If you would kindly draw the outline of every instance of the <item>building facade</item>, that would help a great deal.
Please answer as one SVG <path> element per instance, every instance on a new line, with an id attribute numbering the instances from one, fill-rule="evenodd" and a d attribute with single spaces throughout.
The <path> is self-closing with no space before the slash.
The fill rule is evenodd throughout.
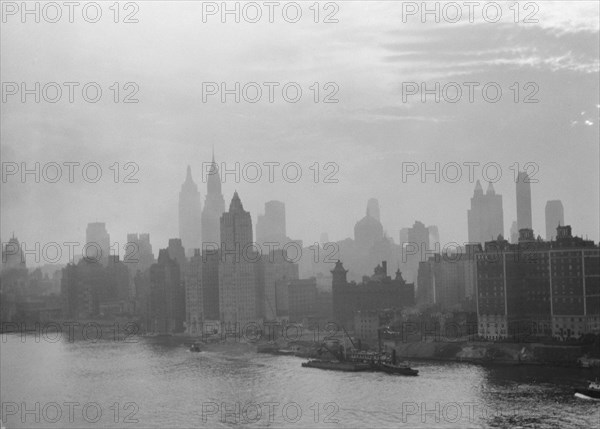
<path id="1" fill-rule="evenodd" d="M 178 263 L 170 257 L 167 249 L 160 249 L 157 263 L 153 264 L 150 269 L 150 274 L 149 278 L 150 282 L 149 313 L 149 323 L 148 330 L 152 332 L 163 334 L 176 333 L 183 332 L 186 317 L 185 294 L 185 287 L 182 272 Z"/>
<path id="2" fill-rule="evenodd" d="M 405 282 L 399 270 L 393 279 L 387 275 L 387 264 L 386 260 L 376 267 L 372 276 L 364 278 L 362 284 L 348 283 L 346 279 L 347 271 L 339 260 L 332 271 L 333 318 L 335 322 L 344 327 L 352 327 L 354 322 L 354 313 L 359 310 L 372 310 L 397 309 L 414 306 L 414 284 Z"/>
<path id="3" fill-rule="evenodd" d="M 201 234 L 201 217 L 202 213 L 201 206 L 201 199 L 197 184 L 193 181 L 191 173 L 191 167 L 188 166 L 185 180 L 181 187 L 179 194 L 179 237 L 182 241 L 182 245 L 189 252 L 189 256 L 194 255 L 194 249 L 201 249 L 202 245 Z"/>
<path id="4" fill-rule="evenodd" d="M 572 236 L 570 226 L 557 227 L 557 240 L 549 242 L 534 239 L 532 229 L 521 229 L 518 244 L 511 244 L 504 240 L 497 240 L 486 243 L 484 252 L 477 255 L 477 307 L 479 335 L 489 339 L 499 339 L 513 337 L 551 337 L 561 340 L 575 339 L 587 333 L 597 333 L 600 320 L 600 250 L 593 242 Z"/>
<path id="5" fill-rule="evenodd" d="M 219 302 L 220 320 L 228 325 L 239 325 L 243 326 L 251 322 L 257 323 L 262 318 L 264 289 L 262 284 L 256 280 L 260 277 L 261 263 L 261 255 L 254 250 L 253 243 L 252 220 L 249 212 L 245 211 L 237 192 L 235 192 L 228 211 L 221 216 L 221 262 L 219 266 Z"/>
<path id="6" fill-rule="evenodd" d="M 307 279 L 298 279 L 288 282 L 288 295 L 289 317 L 289 321 L 301 323 L 306 319 L 311 320 L 317 318 L 318 314 L 317 301 L 317 288 L 316 279 L 315 277 Z"/>
<path id="7" fill-rule="evenodd" d="M 522 229 L 533 229 L 532 222 L 532 213 L 531 190 L 531 180 L 526 172 L 519 172 L 517 176 L 516 187 L 517 222 L 517 227 L 519 231 Z"/>

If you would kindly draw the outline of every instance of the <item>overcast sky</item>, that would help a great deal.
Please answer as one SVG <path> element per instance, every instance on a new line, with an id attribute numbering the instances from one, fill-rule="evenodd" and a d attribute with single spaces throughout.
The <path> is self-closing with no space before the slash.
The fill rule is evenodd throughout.
<path id="1" fill-rule="evenodd" d="M 421 22 L 420 15 L 403 16 L 400 2 L 338 2 L 337 23 L 314 23 L 310 2 L 301 2 L 303 15 L 298 23 L 287 23 L 278 8 L 271 24 L 265 16 L 259 23 L 222 23 L 217 14 L 203 23 L 201 2 L 138 2 L 137 24 L 114 23 L 107 3 L 103 3 L 103 18 L 96 24 L 87 23 L 76 10 L 74 24 L 64 18 L 58 23 L 20 22 L 20 15 L 6 16 L 1 29 L 1 82 L 80 83 L 73 103 L 68 103 L 66 89 L 57 104 L 9 95 L 2 105 L 1 155 L 3 163 L 97 162 L 104 170 L 98 183 L 86 183 L 77 167 L 74 183 L 68 183 L 65 167 L 59 183 L 35 183 L 31 176 L 22 184 L 18 175 L 6 177 L 2 184 L 1 238 L 6 242 L 13 231 L 22 242 L 84 241 L 87 222 L 106 221 L 112 241 L 125 242 L 127 232 L 150 232 L 155 254 L 178 234 L 178 194 L 189 163 L 204 200 L 206 188 L 201 176 L 202 163 L 210 161 L 213 144 L 218 163 L 299 163 L 304 176 L 296 183 L 286 182 L 277 166 L 273 183 L 268 183 L 266 165 L 261 181 L 235 183 L 232 174 L 222 186 L 227 208 L 235 189 L 255 222 L 266 201 L 277 199 L 286 203 L 288 235 L 309 243 L 318 240 L 321 232 L 328 232 L 331 241 L 353 236 L 354 223 L 364 216 L 369 197 L 379 199 L 384 229 L 397 243 L 399 230 L 417 221 L 438 225 L 442 243 L 467 240 L 467 211 L 475 184 L 470 182 L 466 165 L 458 183 L 436 183 L 432 174 L 423 184 L 417 175 L 402 179 L 402 163 L 479 163 L 474 178 L 483 180 L 481 166 L 492 161 L 501 166 L 503 175 L 493 186 L 503 196 L 505 234 L 516 216 L 514 164 L 535 163 L 537 183 L 532 184 L 534 233 L 545 236 L 544 209 L 547 200 L 562 199 L 566 220 L 575 233 L 599 241 L 599 2 L 538 2 L 537 23 L 514 23 L 514 13 L 506 2 L 499 22 L 486 22 L 477 8 L 473 24 L 465 17 L 456 23 Z M 219 95 L 202 100 L 202 82 L 241 82 L 279 82 L 274 103 L 269 103 L 266 88 L 259 103 L 220 101 Z M 410 96 L 404 102 L 402 89 L 405 82 L 435 84 L 478 82 L 472 104 L 465 93 L 457 103 Z M 122 99 L 126 81 L 138 84 L 137 104 L 114 103 L 109 85 L 120 82 Z M 119 161 L 122 182 L 125 162 L 137 163 L 139 183 L 115 183 L 110 166 Z M 282 99 L 281 85 L 296 81 L 304 91 L 301 101 L 292 104 Z M 104 89 L 102 99 L 94 104 L 83 100 L 80 86 L 95 81 Z M 309 86 L 318 81 L 321 99 L 332 90 L 326 83 L 336 83 L 338 103 L 315 103 Z M 494 103 L 482 99 L 481 86 L 494 81 L 503 91 L 501 101 Z M 327 161 L 338 165 L 337 183 L 323 183 Z M 510 87 L 517 81 L 520 88 L 518 103 Z M 320 165 L 319 183 L 314 183 L 314 162 Z M 520 21 L 531 12 L 521 6 Z M 528 94 L 539 103 L 523 103 Z M 319 21 L 334 9 L 321 10 Z"/>

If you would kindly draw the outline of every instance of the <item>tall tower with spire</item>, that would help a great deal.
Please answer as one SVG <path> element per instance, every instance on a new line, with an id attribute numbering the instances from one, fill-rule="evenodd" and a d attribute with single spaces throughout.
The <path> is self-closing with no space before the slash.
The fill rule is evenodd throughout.
<path id="1" fill-rule="evenodd" d="M 201 236 L 201 199 L 197 184 L 193 181 L 191 173 L 191 168 L 188 164 L 186 178 L 181 187 L 179 195 L 179 236 L 188 256 L 194 255 L 194 249 L 200 249 L 202 241 Z"/>
<path id="2" fill-rule="evenodd" d="M 216 163 L 213 149 L 212 161 L 208 172 L 207 183 L 207 190 L 204 208 L 201 218 L 201 225 L 202 239 L 203 243 L 215 243 L 219 247 L 221 246 L 220 225 L 220 219 L 225 210 L 225 203 L 221 189 L 221 179 L 218 167 Z"/>
<path id="3" fill-rule="evenodd" d="M 219 299 L 220 319 L 227 324 L 233 324 L 238 323 L 242 325 L 256 321 L 262 317 L 261 292 L 259 288 L 258 275 L 260 264 L 260 256 L 249 245 L 253 243 L 252 221 L 250 213 L 245 210 L 236 191 L 230 203 L 229 211 L 223 214 L 220 220 L 220 233 L 222 242 L 221 253 L 221 262 L 219 266 Z"/>
<path id="4" fill-rule="evenodd" d="M 502 195 L 496 194 L 492 182 L 488 184 L 485 194 L 483 193 L 483 189 L 478 179 L 476 184 L 473 196 L 471 199 L 471 207 L 468 211 L 468 239 L 469 243 L 482 243 L 497 239 L 498 235 L 504 235 Z"/>

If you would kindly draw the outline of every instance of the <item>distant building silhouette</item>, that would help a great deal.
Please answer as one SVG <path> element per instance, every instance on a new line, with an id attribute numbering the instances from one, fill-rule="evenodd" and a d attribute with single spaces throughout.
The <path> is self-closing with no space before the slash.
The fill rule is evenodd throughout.
<path id="1" fill-rule="evenodd" d="M 440 240 L 439 230 L 437 226 L 435 225 L 429 225 L 431 226 L 427 226 L 427 228 L 429 232 L 429 244 L 433 246 L 435 242 L 436 243 L 441 243 Z M 444 247 L 441 244 L 440 245 L 440 247 Z"/>
<path id="2" fill-rule="evenodd" d="M 404 246 L 402 260 L 406 262 L 406 276 L 414 282 L 417 280 L 418 272 L 419 262 L 427 260 L 427 255 L 435 252 L 435 247 L 431 247 L 429 230 L 421 221 L 415 221 L 412 227 L 407 230 L 407 241 Z"/>
<path id="3" fill-rule="evenodd" d="M 167 249 L 160 249 L 157 263 L 152 265 L 150 269 L 150 284 L 149 315 L 150 322 L 148 328 L 150 331 L 163 334 L 183 332 L 184 326 L 184 322 L 186 318 L 185 289 L 182 273 L 180 266 L 175 260 L 170 257 Z"/>
<path id="4" fill-rule="evenodd" d="M 282 318 L 287 319 L 289 316 L 289 301 L 288 286 L 289 282 L 299 278 L 299 272 L 298 265 L 288 258 L 284 250 L 279 249 L 271 252 L 261 258 L 261 278 L 258 279 L 264 286 L 263 308 L 262 313 L 265 320 L 271 321 L 278 320 Z"/>
<path id="5" fill-rule="evenodd" d="M 471 199 L 471 207 L 468 211 L 468 239 L 469 243 L 477 243 L 482 244 L 495 238 L 499 235 L 504 235 L 502 196 L 495 193 L 492 183 L 489 183 L 485 195 L 478 179 L 476 184 L 473 196 Z"/>
<path id="6" fill-rule="evenodd" d="M 125 246 L 125 254 L 123 261 L 129 269 L 133 278 L 137 271 L 146 271 L 155 262 L 154 255 L 152 251 L 152 246 L 150 242 L 150 235 L 146 233 L 139 234 L 135 233 L 129 233 L 127 236 L 127 242 Z"/>
<path id="7" fill-rule="evenodd" d="M 204 318 L 204 315 L 202 273 L 203 264 L 200 249 L 194 249 L 194 254 L 187 263 L 184 271 L 185 295 L 186 319 L 186 333 L 193 335 L 201 335 Z"/>
<path id="8" fill-rule="evenodd" d="M 525 229 L 533 229 L 532 222 L 532 213 L 531 188 L 530 179 L 526 172 L 519 172 L 517 177 L 516 188 L 517 218 L 517 224 L 518 230 Z"/>
<path id="9" fill-rule="evenodd" d="M 168 246 L 167 250 L 170 258 L 176 261 L 179 265 L 182 275 L 187 263 L 187 259 L 185 255 L 185 250 L 182 244 L 182 240 L 178 238 L 169 239 Z"/>
<path id="10" fill-rule="evenodd" d="M 398 309 L 414 305 L 414 284 L 405 283 L 399 270 L 396 273 L 393 279 L 387 274 L 387 261 L 383 262 L 375 268 L 374 273 L 371 277 L 365 276 L 360 284 L 348 283 L 346 277 L 347 271 L 339 260 L 332 271 L 333 316 L 335 322 L 347 329 L 354 329 L 354 316 L 356 311 L 390 309 L 394 308 Z"/>
<path id="11" fill-rule="evenodd" d="M 475 254 L 481 251 L 481 244 L 467 244 L 465 248 L 451 254 L 443 253 L 432 256 L 426 261 L 419 262 L 417 288 L 417 301 L 420 306 L 436 305 L 440 311 L 474 311 L 474 298 L 476 286 L 476 265 Z"/>
<path id="12" fill-rule="evenodd" d="M 354 239 L 358 248 L 364 251 L 369 251 L 375 243 L 379 242 L 384 237 L 383 227 L 379 219 L 379 205 L 371 202 L 375 199 L 370 199 L 367 208 L 366 215 L 354 225 Z"/>
<path id="13" fill-rule="evenodd" d="M 556 228 L 559 226 L 564 226 L 565 223 L 564 218 L 564 210 L 562 202 L 559 200 L 551 200 L 546 202 L 545 211 L 546 237 L 546 241 L 550 241 L 556 238 Z"/>
<path id="14" fill-rule="evenodd" d="M 67 265 L 62 271 L 61 290 L 63 317 L 72 318 L 85 318 L 117 316 L 133 312 L 132 293 L 130 286 L 130 276 L 127 266 L 121 261 L 117 255 L 111 255 L 107 262 L 107 266 L 98 263 L 91 259 L 82 259 L 76 264 L 72 263 Z"/>
<path id="15" fill-rule="evenodd" d="M 212 163 L 208 173 L 207 182 L 207 190 L 204 207 L 201 218 L 201 234 L 203 243 L 215 243 L 219 248 L 221 244 L 220 231 L 220 219 L 225 210 L 225 204 L 221 189 L 221 179 L 218 167 L 215 161 L 213 152 Z"/>
<path id="16" fill-rule="evenodd" d="M 219 286 L 219 276 L 220 254 L 220 250 L 207 249 L 202 255 L 202 279 L 203 301 L 203 313 L 205 321 L 217 321 L 220 319 Z"/>
<path id="17" fill-rule="evenodd" d="M 288 297 L 289 319 L 292 322 L 302 323 L 306 319 L 310 320 L 317 317 L 318 313 L 317 302 L 317 293 L 316 278 L 313 277 L 308 279 L 298 279 L 290 281 L 287 286 L 288 290 Z"/>
<path id="18" fill-rule="evenodd" d="M 18 239 L 13 234 L 8 243 L 3 243 L 2 252 L 2 269 L 19 268 L 26 268 L 26 261 L 20 244 Z"/>
<path id="19" fill-rule="evenodd" d="M 106 224 L 102 222 L 96 222 L 92 223 L 89 223 L 86 230 L 86 243 L 84 252 L 84 256 L 93 261 L 99 262 L 106 266 L 110 255 L 110 236 L 106 229 Z"/>
<path id="20" fill-rule="evenodd" d="M 197 184 L 193 181 L 191 173 L 191 167 L 188 165 L 185 182 L 182 184 L 179 196 L 179 238 L 181 238 L 183 246 L 188 251 L 190 256 L 194 254 L 194 249 L 201 249 L 202 245 L 201 234 L 201 219 L 202 215 L 201 206 L 201 199 Z"/>
<path id="21" fill-rule="evenodd" d="M 285 204 L 282 202 L 273 200 L 265 203 L 265 210 L 264 214 L 258 216 L 256 226 L 256 242 L 262 247 L 264 247 L 264 243 L 271 242 L 279 243 L 278 249 L 283 247 L 288 241 L 286 233 L 286 219 Z"/>

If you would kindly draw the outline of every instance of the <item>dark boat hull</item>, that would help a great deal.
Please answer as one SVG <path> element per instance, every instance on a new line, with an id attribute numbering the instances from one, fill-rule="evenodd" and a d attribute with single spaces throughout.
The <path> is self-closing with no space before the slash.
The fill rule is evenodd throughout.
<path id="1" fill-rule="evenodd" d="M 600 400 L 600 391 L 591 389 L 581 388 L 579 389 L 575 389 L 575 394 L 578 395 L 584 396 L 591 399 L 596 399 Z"/>
<path id="2" fill-rule="evenodd" d="M 350 372 L 354 372 L 365 371 L 369 369 L 369 367 L 367 364 L 363 364 L 347 362 L 338 362 L 316 361 L 310 361 L 302 363 L 302 367 L 316 368 L 320 369 L 341 371 Z"/>
<path id="3" fill-rule="evenodd" d="M 410 369 L 412 368 L 402 367 L 401 367 L 379 366 L 381 367 L 376 368 L 377 371 L 386 372 L 384 373 L 393 374 L 411 376 L 417 376 L 418 374 L 418 370 Z"/>

